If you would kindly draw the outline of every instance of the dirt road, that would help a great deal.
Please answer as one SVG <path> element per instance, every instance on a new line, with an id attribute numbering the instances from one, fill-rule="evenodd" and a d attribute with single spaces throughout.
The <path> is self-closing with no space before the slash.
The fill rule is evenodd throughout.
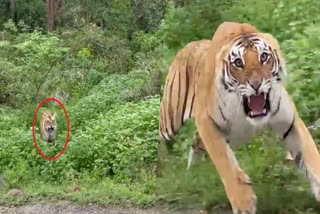
<path id="1" fill-rule="evenodd" d="M 160 210 L 156 208 L 145 209 L 133 208 L 128 208 L 112 207 L 114 206 L 108 207 L 103 207 L 95 205 L 79 206 L 64 202 L 54 203 L 56 204 L 50 203 L 51 204 L 43 203 L 31 204 L 19 206 L 9 207 L 0 206 L 0 213 L 3 214 L 154 214 L 167 213 L 163 210 Z"/>
<path id="2" fill-rule="evenodd" d="M 19 206 L 14 206 L 10 207 L 6 206 L 0 206 L 0 214 L 207 214 L 203 211 L 181 211 L 179 212 L 170 210 L 170 211 L 160 207 L 154 207 L 146 209 L 134 208 L 124 208 L 113 206 L 106 206 L 106 207 L 94 205 L 89 205 L 83 206 L 75 205 L 69 202 L 59 202 L 55 203 L 40 203 L 30 204 Z"/>

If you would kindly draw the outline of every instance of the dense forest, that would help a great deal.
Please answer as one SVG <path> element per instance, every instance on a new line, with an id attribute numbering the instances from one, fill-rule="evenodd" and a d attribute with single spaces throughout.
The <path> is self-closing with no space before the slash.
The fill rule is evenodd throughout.
<path id="1" fill-rule="evenodd" d="M 266 1 L 250 0 L 42 0 L 0 0 L 0 204 L 16 204 L 41 200 L 62 199 L 85 203 L 133 205 L 138 206 L 150 206 L 160 203 L 176 208 L 221 209 L 229 206 L 220 180 L 211 164 L 207 162 L 194 166 L 191 171 L 186 171 L 187 155 L 194 131 L 194 124 L 188 124 L 176 140 L 171 167 L 164 178 L 157 180 L 155 176 L 157 157 L 158 122 L 159 106 L 166 75 L 172 59 L 178 50 L 191 41 L 211 38 L 217 26 L 224 21 L 249 22 L 261 31 L 273 34 L 278 40 L 286 58 L 289 76 L 286 85 L 297 105 L 300 114 L 308 125 L 314 125 L 320 116 L 320 75 L 319 71 L 320 49 L 320 18 L 318 14 L 319 0 L 270 0 Z M 259 207 L 263 213 L 277 213 L 279 209 L 285 213 L 316 213 L 315 202 L 302 175 L 296 172 L 293 166 L 281 164 L 284 154 L 281 144 L 276 144 L 279 140 L 268 133 L 263 134 L 252 143 L 236 151 L 239 161 L 254 180 L 257 195 L 262 199 Z M 34 146 L 32 139 L 31 124 L 36 107 L 46 97 L 57 97 L 65 106 L 69 115 L 71 131 L 68 146 L 64 154 L 56 161 L 47 161 L 40 156 Z M 67 130 L 64 112 L 55 102 L 48 102 L 40 109 L 48 109 L 57 112 L 59 142 L 53 146 L 38 142 L 41 150 L 49 156 L 55 155 L 63 147 Z M 6 193 L 12 189 L 20 189 L 24 194 L 18 198 Z M 312 133 L 318 144 L 320 133 L 316 129 Z M 40 130 L 36 127 L 38 140 Z"/>

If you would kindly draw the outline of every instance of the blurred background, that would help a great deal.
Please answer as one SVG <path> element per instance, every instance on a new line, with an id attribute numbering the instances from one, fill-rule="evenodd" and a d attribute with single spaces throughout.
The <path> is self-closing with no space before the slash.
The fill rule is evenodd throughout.
<path id="1" fill-rule="evenodd" d="M 187 156 L 194 132 L 194 124 L 190 121 L 177 138 L 169 165 L 163 178 L 157 180 L 155 174 L 157 156 L 158 111 L 165 78 L 171 61 L 178 50 L 191 41 L 211 38 L 217 26 L 224 21 L 248 22 L 256 26 L 261 31 L 273 34 L 279 41 L 287 61 L 288 73 L 287 87 L 296 102 L 300 115 L 309 126 L 319 119 L 320 97 L 319 65 L 320 57 L 320 18 L 319 14 L 320 0 L 223 0 L 37 0 L 0 0 L 0 179 L 0 204 L 21 204 L 27 202 L 43 200 L 69 200 L 81 203 L 114 204 L 140 206 L 144 207 L 159 204 L 173 209 L 190 210 L 206 209 L 215 212 L 229 207 L 221 182 L 209 160 L 194 165 L 190 170 L 186 171 Z M 277 138 L 267 131 L 249 145 L 235 151 L 240 163 L 254 181 L 261 213 L 317 213 L 316 204 L 302 175 L 296 171 L 294 166 L 281 164 L 285 153 Z M 56 161 L 45 161 L 37 152 L 32 142 L 31 127 L 32 116 L 38 104 L 44 97 L 56 97 L 65 105 L 70 118 L 71 132 L 69 145 L 64 154 Z M 54 104 L 48 103 L 43 107 L 57 111 L 60 124 L 59 138 L 63 144 L 66 134 L 66 125 L 61 108 Z M 16 188 L 23 193 L 18 197 L 7 193 Z M 312 133 L 319 144 L 320 132 L 313 129 Z M 48 155 L 52 153 L 52 147 L 44 145 L 43 150 Z"/>

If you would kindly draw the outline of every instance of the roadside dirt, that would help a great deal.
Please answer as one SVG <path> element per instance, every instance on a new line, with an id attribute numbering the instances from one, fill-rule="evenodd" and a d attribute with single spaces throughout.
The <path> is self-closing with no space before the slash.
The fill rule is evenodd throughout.
<path id="1" fill-rule="evenodd" d="M 103 206 L 91 205 L 81 206 L 73 204 L 69 202 L 60 202 L 56 203 L 40 203 L 30 204 L 18 206 L 0 206 L 0 214 L 208 214 L 204 211 L 176 211 L 168 210 L 164 208 L 160 207 L 154 207 L 146 209 L 134 208 L 135 207 L 128 208 L 124 208 L 113 206 Z"/>

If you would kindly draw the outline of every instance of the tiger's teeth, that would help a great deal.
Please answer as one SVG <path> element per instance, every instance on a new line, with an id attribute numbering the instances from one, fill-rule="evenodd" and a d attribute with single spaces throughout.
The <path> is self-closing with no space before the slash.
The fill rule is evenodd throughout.
<path id="1" fill-rule="evenodd" d="M 265 94 L 264 92 L 264 98 L 266 101 L 267 96 L 266 92 Z"/>
<path id="2" fill-rule="evenodd" d="M 250 97 L 248 97 L 248 103 L 250 103 Z"/>
<path id="3" fill-rule="evenodd" d="M 267 112 L 266 108 L 265 110 L 264 108 L 263 113 L 266 114 Z"/>

